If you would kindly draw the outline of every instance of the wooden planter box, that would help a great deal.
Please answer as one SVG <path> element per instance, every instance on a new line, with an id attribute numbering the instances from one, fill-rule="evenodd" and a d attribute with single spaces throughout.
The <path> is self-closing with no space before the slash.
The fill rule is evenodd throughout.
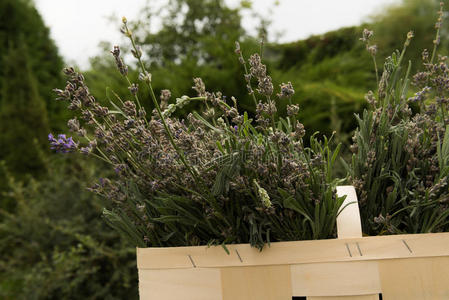
<path id="1" fill-rule="evenodd" d="M 371 300 L 378 299 L 381 293 L 383 300 L 428 300 L 449 299 L 449 233 L 400 235 L 386 236 L 362 237 L 359 212 L 355 191 L 352 186 L 337 187 L 338 195 L 347 195 L 345 203 L 355 202 L 344 209 L 337 220 L 338 239 L 273 243 L 261 252 L 246 244 L 228 245 L 229 255 L 220 247 L 211 247 L 137 248 L 137 263 L 139 271 L 139 288 L 141 300 L 260 300 L 291 300 L 293 296 L 305 296 L 309 300 Z"/>

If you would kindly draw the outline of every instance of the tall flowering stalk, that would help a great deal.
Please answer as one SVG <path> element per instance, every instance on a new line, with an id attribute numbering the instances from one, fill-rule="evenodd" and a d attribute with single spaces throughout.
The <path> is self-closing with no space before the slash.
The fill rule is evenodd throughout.
<path id="1" fill-rule="evenodd" d="M 449 227 L 449 129 L 449 119 L 447 107 L 449 96 L 449 70 L 446 57 L 438 56 L 438 61 L 434 62 L 439 41 L 439 30 L 442 20 L 443 3 L 442 2 L 436 26 L 437 30 L 432 56 L 425 49 L 422 55 L 424 70 L 409 78 L 411 61 L 404 70 L 403 56 L 413 37 L 413 33 L 408 33 L 402 52 L 397 51 L 385 61 L 384 70 L 380 80 L 377 95 L 370 91 L 365 97 L 371 108 L 364 112 L 362 117 L 357 117 L 359 126 L 353 138 L 352 152 L 354 152 L 351 164 L 348 168 L 350 176 L 349 181 L 356 187 L 360 201 L 363 226 L 364 231 L 369 234 L 414 233 L 447 231 Z M 419 90 L 413 95 L 409 91 L 410 83 Z"/>
<path id="2" fill-rule="evenodd" d="M 158 98 L 152 87 L 152 76 L 142 60 L 142 51 L 136 43 L 124 17 L 122 31 L 129 39 L 140 71 L 139 82 L 131 82 L 128 76 L 128 69 L 117 46 L 111 51 L 119 71 L 123 75 L 133 100 L 125 100 L 115 95 L 115 99 L 110 99 L 111 108 L 100 105 L 90 93 L 82 75 L 70 68 L 64 70 L 69 82 L 64 90 L 55 89 L 59 100 L 67 101 L 70 109 L 77 112 L 78 116 L 68 122 L 69 130 L 81 137 L 70 150 L 97 157 L 109 163 L 117 175 L 101 179 L 91 187 L 92 191 L 105 197 L 112 204 L 103 212 L 107 222 L 129 239 L 135 246 L 174 246 L 240 243 L 248 243 L 260 249 L 272 241 L 279 241 L 326 238 L 334 236 L 336 219 L 343 200 L 335 195 L 336 182 L 331 174 L 340 148 L 332 149 L 330 140 L 319 141 L 316 135 L 312 135 L 309 148 L 304 143 L 305 128 L 297 119 L 299 107 L 293 104 L 294 90 L 291 83 L 281 85 L 279 93 L 275 94 L 271 78 L 257 53 L 245 61 L 237 42 L 236 53 L 245 70 L 244 80 L 256 106 L 256 114 L 253 119 L 245 112 L 240 112 L 238 99 L 226 96 L 219 92 L 209 92 L 201 78 L 194 78 L 192 87 L 198 96 L 182 96 L 173 101 L 169 90 L 163 90 Z M 141 103 L 137 93 L 141 86 L 149 93 L 154 109 L 148 116 L 144 108 L 149 103 Z M 193 102 L 202 102 L 202 109 L 180 117 L 177 110 Z M 275 97 L 280 101 L 289 101 L 288 116 L 282 117 L 277 114 Z M 52 147 L 59 147 L 59 141 L 51 138 Z M 62 149 L 66 149 L 67 142 L 62 140 Z"/>

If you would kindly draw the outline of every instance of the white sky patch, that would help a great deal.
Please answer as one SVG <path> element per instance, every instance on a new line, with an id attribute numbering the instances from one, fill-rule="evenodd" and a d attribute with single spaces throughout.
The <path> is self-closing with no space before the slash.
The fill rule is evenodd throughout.
<path id="1" fill-rule="evenodd" d="M 59 48 L 61 53 L 68 63 L 75 63 L 84 68 L 88 68 L 88 58 L 100 53 L 99 42 L 104 41 L 112 43 L 121 41 L 121 35 L 118 30 L 119 19 L 125 15 L 129 20 L 136 19 L 141 9 L 145 4 L 147 0 L 35 0 L 36 5 L 46 24 L 51 29 L 51 35 Z M 275 0 L 254 0 L 253 5 L 256 11 L 272 20 L 269 32 L 270 41 L 274 39 L 280 42 L 289 42 L 305 38 L 313 34 L 321 34 L 341 27 L 361 24 L 368 16 L 380 11 L 386 5 L 396 3 L 400 0 L 279 0 L 279 5 L 274 6 Z M 257 23 L 248 13 L 244 13 L 243 26 L 253 33 Z M 226 0 L 229 5 L 234 6 L 238 4 L 240 0 Z M 111 22 L 110 16 L 115 16 L 117 22 Z"/>

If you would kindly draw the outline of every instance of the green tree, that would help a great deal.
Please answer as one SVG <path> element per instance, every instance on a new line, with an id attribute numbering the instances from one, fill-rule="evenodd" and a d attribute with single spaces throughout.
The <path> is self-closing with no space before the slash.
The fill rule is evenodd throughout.
<path id="1" fill-rule="evenodd" d="M 49 171 L 47 176 L 39 181 L 31 180 L 25 184 L 15 181 L 12 177 L 8 178 L 12 197 L 17 204 L 16 212 L 12 214 L 0 209 L 0 299 L 12 300 L 83 299 L 109 299 L 113 300 L 126 299 L 132 300 L 138 299 L 137 282 L 137 270 L 135 258 L 135 248 L 127 247 L 100 216 L 105 203 L 86 189 L 85 182 L 91 181 L 99 175 L 97 165 L 93 168 L 92 161 L 86 161 L 75 155 L 68 156 L 62 155 L 48 160 Z"/>
<path id="2" fill-rule="evenodd" d="M 38 92 L 36 80 L 31 71 L 25 44 L 20 40 L 17 46 L 11 45 L 4 57 L 2 87 L 0 94 L 2 101 L 0 107 L 0 160 L 6 161 L 6 167 L 13 175 L 23 179 L 24 174 L 29 174 L 33 176 L 39 176 L 45 171 L 45 164 L 42 157 L 44 149 L 48 148 L 46 140 L 46 136 L 49 132 L 49 128 L 45 104 Z M 1 183 L 4 189 L 4 179 Z"/>
<path id="3" fill-rule="evenodd" d="M 64 124 L 67 114 L 64 105 L 54 101 L 54 95 L 52 89 L 63 84 L 61 73 L 63 62 L 54 43 L 50 37 L 49 30 L 45 25 L 40 15 L 34 6 L 32 0 L 0 0 L 0 45 L 1 49 L 7 49 L 13 44 L 17 46 L 21 38 L 26 46 L 26 53 L 28 57 L 30 69 L 36 81 L 36 88 L 39 96 L 44 100 L 52 129 L 60 129 Z M 8 62 L 6 57 L 7 51 L 0 51 L 0 91 L 2 85 L 9 80 L 3 70 Z M 2 96 L 0 103 L 6 101 Z M 13 97 L 6 100 L 9 101 L 14 101 Z"/>
<path id="4" fill-rule="evenodd" d="M 382 59 L 381 62 L 396 49 L 402 49 L 407 33 L 410 30 L 414 32 L 414 37 L 407 51 L 406 59 L 412 61 L 413 70 L 417 70 L 421 64 L 421 54 L 424 49 L 428 49 L 430 53 L 434 47 L 433 42 L 436 32 L 435 25 L 441 0 L 404 0 L 399 3 L 388 7 L 385 11 L 378 15 L 373 17 L 372 29 L 374 30 L 376 43 L 378 44 L 379 52 L 378 57 Z M 448 53 L 449 39 L 449 35 L 447 21 L 447 15 L 443 21 L 443 25 L 440 31 L 441 36 L 440 53 L 444 55 Z M 448 10 L 446 5 L 445 10 Z"/>

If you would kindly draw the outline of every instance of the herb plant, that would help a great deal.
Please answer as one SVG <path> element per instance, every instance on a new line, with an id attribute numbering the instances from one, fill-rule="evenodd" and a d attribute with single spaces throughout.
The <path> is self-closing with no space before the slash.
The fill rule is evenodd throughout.
<path id="1" fill-rule="evenodd" d="M 114 47 L 112 54 L 119 70 L 128 86 L 131 100 L 121 98 L 113 93 L 109 99 L 110 107 L 103 106 L 90 94 L 83 75 L 70 68 L 63 70 L 69 79 L 64 90 L 55 89 L 59 100 L 67 101 L 78 116 L 68 121 L 70 131 L 79 135 L 78 140 L 62 134 L 57 137 L 49 135 L 51 147 L 59 152 L 80 152 L 105 161 L 115 170 L 116 176 L 100 179 L 90 190 L 110 200 L 110 206 L 104 210 L 104 217 L 109 224 L 129 239 L 133 246 L 145 247 L 154 246 L 224 245 L 234 243 L 248 243 L 260 249 L 272 241 L 280 241 L 327 238 L 335 235 L 336 219 L 344 198 L 336 196 L 335 189 L 337 183 L 332 174 L 340 147 L 332 148 L 332 138 L 319 140 L 315 133 L 307 145 L 303 139 L 305 132 L 304 126 L 298 121 L 299 106 L 292 104 L 294 90 L 291 83 L 281 84 L 279 92 L 275 93 L 271 78 L 258 53 L 245 59 L 237 42 L 235 51 L 244 71 L 244 82 L 257 110 L 254 116 L 240 110 L 238 99 L 207 90 L 201 78 L 194 78 L 193 88 L 197 96 L 183 96 L 172 102 L 170 90 L 163 90 L 158 98 L 152 87 L 153 78 L 142 59 L 142 51 L 136 43 L 124 17 L 122 31 L 130 40 L 133 54 L 140 70 L 139 83 L 131 82 L 119 47 Z M 139 88 L 150 94 L 153 110 L 148 114 L 139 99 Z M 179 116 L 179 109 L 199 101 L 203 109 Z M 288 101 L 287 116 L 278 116 L 276 104 L 280 101 Z"/>
<path id="2" fill-rule="evenodd" d="M 424 71 L 419 72 L 410 79 L 411 62 L 404 63 L 404 55 L 413 37 L 413 32 L 408 33 L 402 52 L 397 51 L 386 59 L 383 72 L 378 82 L 378 89 L 375 93 L 370 92 L 365 96 L 371 108 L 364 111 L 362 116 L 356 116 L 359 126 L 353 138 L 354 143 L 351 147 L 354 153 L 351 164 L 348 168 L 350 176 L 349 180 L 357 189 L 361 210 L 361 215 L 364 232 L 371 235 L 393 233 L 418 233 L 447 231 L 449 227 L 449 181 L 449 118 L 448 114 L 449 88 L 449 68 L 447 64 L 447 57 L 437 55 L 437 47 L 440 42 L 440 31 L 443 14 L 443 3 L 441 3 L 438 20 L 435 26 L 437 30 L 432 54 L 425 50 L 422 55 Z M 375 62 L 376 46 L 369 43 L 373 32 L 365 30 L 362 38 Z M 408 90 L 410 83 L 419 90 L 412 96 Z"/>

